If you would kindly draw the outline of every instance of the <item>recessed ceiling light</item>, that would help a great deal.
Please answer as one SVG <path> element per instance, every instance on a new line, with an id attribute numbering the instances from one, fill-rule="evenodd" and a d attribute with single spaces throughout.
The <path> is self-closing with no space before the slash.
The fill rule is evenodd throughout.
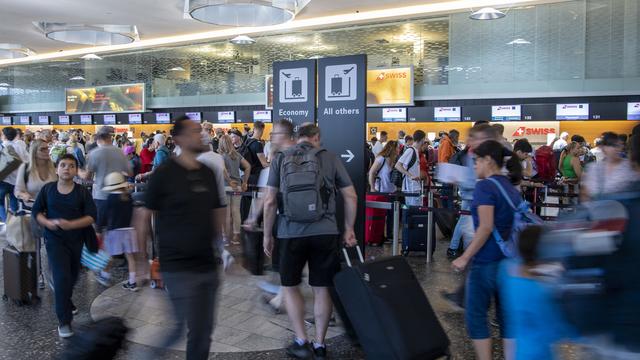
<path id="1" fill-rule="evenodd" d="M 296 54 L 296 56 L 300 57 L 304 57 L 306 55 L 300 54 Z"/>
<path id="2" fill-rule="evenodd" d="M 75 81 L 85 81 L 86 79 L 82 76 L 75 76 L 73 77 L 68 80 Z"/>
<path id="3" fill-rule="evenodd" d="M 292 20 L 311 0 L 223 0 L 188 0 L 188 4 L 187 11 L 192 18 L 199 21 L 215 25 L 245 27 L 268 26 L 282 24 Z"/>
<path id="4" fill-rule="evenodd" d="M 99 56 L 95 54 L 87 54 L 81 57 L 81 58 L 85 60 L 102 60 L 102 57 Z"/>
<path id="5" fill-rule="evenodd" d="M 237 62 L 237 61 L 233 63 L 236 65 L 242 65 L 242 63 L 241 62 Z"/>
<path id="6" fill-rule="evenodd" d="M 470 15 L 470 19 L 475 20 L 491 20 L 503 18 L 507 15 L 501 11 L 491 7 L 485 7 L 475 12 Z"/>
<path id="7" fill-rule="evenodd" d="M 230 43 L 237 45 L 248 45 L 253 44 L 257 41 L 252 38 L 248 36 L 244 35 L 239 35 L 230 40 Z"/>
<path id="8" fill-rule="evenodd" d="M 396 49 L 390 49 L 390 51 L 394 53 L 398 52 L 398 50 Z"/>
<path id="9" fill-rule="evenodd" d="M 0 45 L 0 59 L 13 59 L 26 57 L 30 56 L 35 55 L 34 51 L 20 44 L 14 44 L 4 43 Z"/>
<path id="10" fill-rule="evenodd" d="M 311 59 L 318 59 L 323 57 L 319 55 L 314 55 L 308 58 Z"/>
<path id="11" fill-rule="evenodd" d="M 10 87 L 10 84 L 6 83 L 0 83 L 0 87 Z"/>
<path id="12" fill-rule="evenodd" d="M 180 72 L 184 72 L 186 70 L 182 67 L 179 66 L 175 67 L 168 69 L 168 71 Z"/>
<path id="13" fill-rule="evenodd" d="M 506 44 L 508 45 L 527 45 L 531 44 L 531 42 L 521 38 L 518 38 L 513 40 L 510 42 Z"/>
<path id="14" fill-rule="evenodd" d="M 139 40 L 139 35 L 136 25 L 112 25 L 102 24 L 103 25 L 85 24 L 52 23 L 44 22 L 34 22 L 35 26 L 42 31 L 47 38 L 58 41 L 69 43 L 96 46 L 123 45 Z"/>

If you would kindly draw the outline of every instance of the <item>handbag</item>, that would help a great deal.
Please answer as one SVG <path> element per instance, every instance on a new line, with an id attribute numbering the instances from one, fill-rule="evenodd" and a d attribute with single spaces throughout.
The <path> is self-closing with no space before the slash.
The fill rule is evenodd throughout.
<path id="1" fill-rule="evenodd" d="M 31 216 L 26 214 L 22 215 L 11 215 L 8 212 L 8 217 L 6 225 L 6 230 L 7 242 L 20 252 L 36 252 L 36 242 L 34 237 L 33 237 L 31 225 Z"/>
<path id="2" fill-rule="evenodd" d="M 86 267 L 95 272 L 98 272 L 106 268 L 111 258 L 109 254 L 102 250 L 94 252 L 89 251 L 86 246 L 83 246 L 81 257 L 81 264 Z"/>
<path id="3" fill-rule="evenodd" d="M 92 225 L 89 226 L 82 229 L 82 237 L 84 245 L 90 253 L 97 253 L 100 249 L 96 232 Z"/>

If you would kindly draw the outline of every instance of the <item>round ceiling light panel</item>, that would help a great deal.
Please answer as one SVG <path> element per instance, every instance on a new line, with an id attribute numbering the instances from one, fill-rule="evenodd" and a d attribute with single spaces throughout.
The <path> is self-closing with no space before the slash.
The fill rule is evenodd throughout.
<path id="1" fill-rule="evenodd" d="M 294 19 L 295 17 L 311 0 L 189 0 L 188 9 L 188 13 L 194 19 L 206 23 L 224 26 L 249 27 L 269 26 L 285 23 Z"/>
<path id="2" fill-rule="evenodd" d="M 35 55 L 34 51 L 19 44 L 0 43 L 0 59 L 12 59 L 21 58 L 29 56 Z"/>
<path id="3" fill-rule="evenodd" d="M 502 18 L 506 16 L 507 15 L 503 12 L 494 8 L 490 7 L 485 7 L 475 12 L 470 15 L 470 19 L 475 20 L 493 20 Z"/>
<path id="4" fill-rule="evenodd" d="M 96 46 L 101 46 L 118 45 L 127 44 L 139 40 L 139 36 L 136 25 L 93 25 L 39 22 L 35 25 L 44 33 L 47 38 L 58 41 L 69 43 Z"/>

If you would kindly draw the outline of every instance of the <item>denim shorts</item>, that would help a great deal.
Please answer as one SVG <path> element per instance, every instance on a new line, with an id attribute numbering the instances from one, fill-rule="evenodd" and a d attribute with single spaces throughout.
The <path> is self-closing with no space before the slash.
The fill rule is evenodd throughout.
<path id="1" fill-rule="evenodd" d="M 498 280 L 499 261 L 485 263 L 471 263 L 466 284 L 465 311 L 465 320 L 469 337 L 475 340 L 486 339 L 490 338 L 490 332 L 487 320 L 492 299 L 494 300 L 496 309 L 497 321 L 500 326 L 501 338 L 510 338 L 512 337 L 506 324 L 508 323 L 504 318 L 505 313 L 501 305 L 500 292 Z"/>

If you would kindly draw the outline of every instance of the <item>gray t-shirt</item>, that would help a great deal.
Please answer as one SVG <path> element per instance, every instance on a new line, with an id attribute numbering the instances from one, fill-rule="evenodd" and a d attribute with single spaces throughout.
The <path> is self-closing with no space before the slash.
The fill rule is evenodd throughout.
<path id="1" fill-rule="evenodd" d="M 235 160 L 228 154 L 224 154 L 223 156 L 225 164 L 225 167 L 227 171 L 228 175 L 231 179 L 240 183 L 242 179 L 240 175 L 240 165 L 242 157 L 238 153 Z M 229 185 L 225 180 L 225 186 L 229 186 Z"/>
<path id="2" fill-rule="evenodd" d="M 113 172 L 130 172 L 130 165 L 122 150 L 116 147 L 109 145 L 105 146 L 100 146 L 89 152 L 87 165 L 88 170 L 95 174 L 92 194 L 94 199 L 99 200 L 107 200 L 108 196 L 108 193 L 102 191 L 104 179 L 107 175 Z"/>
<path id="3" fill-rule="evenodd" d="M 335 214 L 326 214 L 322 220 L 312 223 L 300 223 L 289 221 L 284 215 L 278 214 L 277 238 L 295 238 L 325 235 L 338 235 L 339 233 Z M 340 189 L 352 186 L 352 182 L 342 162 L 333 154 L 327 151 L 324 151 L 318 154 L 321 162 L 323 176 L 334 185 L 335 189 Z M 283 158 L 283 154 L 278 152 L 275 156 L 271 164 L 267 186 L 280 189 L 280 171 Z M 312 144 L 304 143 L 299 145 L 304 147 L 311 148 Z"/>

